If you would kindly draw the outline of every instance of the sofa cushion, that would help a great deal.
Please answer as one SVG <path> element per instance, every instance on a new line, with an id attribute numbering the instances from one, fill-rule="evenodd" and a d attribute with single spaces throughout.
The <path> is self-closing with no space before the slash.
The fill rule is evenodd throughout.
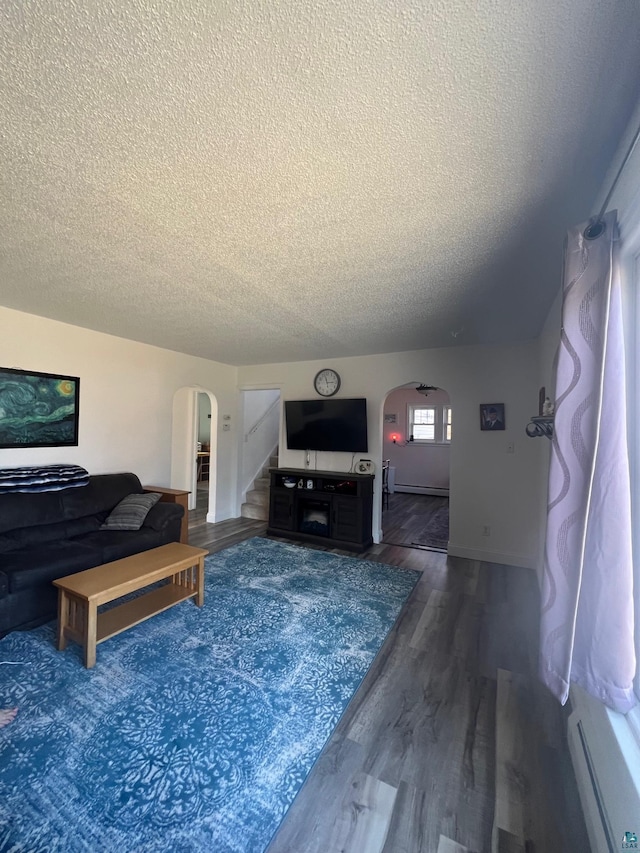
<path id="1" fill-rule="evenodd" d="M 101 562 L 105 563 L 124 558 L 140 552 L 157 547 L 169 541 L 166 536 L 162 536 L 151 528 L 144 527 L 136 531 L 99 530 L 81 537 L 77 541 L 101 554 Z"/>
<path id="2" fill-rule="evenodd" d="M 46 525 L 59 522 L 63 519 L 61 497 L 65 492 L 49 492 L 35 495 L 26 493 L 8 494 L 0 494 L 0 533 L 30 526 Z M 85 486 L 76 491 L 84 491 Z"/>
<path id="3" fill-rule="evenodd" d="M 51 542 L 59 542 L 98 529 L 105 515 L 89 516 L 82 519 L 76 519 L 72 521 L 23 528 L 10 531 L 0 536 L 0 553 L 6 553 L 26 548 L 31 549 L 43 544 Z"/>
<path id="4" fill-rule="evenodd" d="M 2 570 L 8 579 L 9 592 L 13 593 L 51 583 L 54 580 L 101 564 L 102 558 L 100 551 L 78 541 L 64 541 L 57 543 L 51 543 L 33 548 L 28 548 L 5 555 L 2 562 Z"/>
<path id="5" fill-rule="evenodd" d="M 144 523 L 144 528 L 149 527 L 159 532 L 166 533 L 169 527 L 173 529 L 176 523 L 178 524 L 178 531 L 176 541 L 178 541 L 181 520 L 184 514 L 184 510 L 181 505 L 163 502 L 158 502 L 149 512 Z"/>
<path id="6" fill-rule="evenodd" d="M 79 489 L 70 489 L 60 492 L 64 519 L 68 520 L 81 518 L 87 516 L 110 512 L 126 495 L 143 492 L 140 481 L 134 473 L 120 473 L 118 474 L 92 475 L 87 486 Z"/>
<path id="7" fill-rule="evenodd" d="M 109 515 L 101 526 L 101 529 L 129 531 L 135 531 L 141 528 L 149 511 L 160 499 L 161 494 L 151 493 L 129 495 L 119 502 Z"/>
<path id="8" fill-rule="evenodd" d="M 57 611 L 58 590 L 52 583 L 32 589 L 10 594 L 4 597 L 0 597 L 0 638 L 12 629 L 24 630 L 50 620 L 55 619 Z"/>

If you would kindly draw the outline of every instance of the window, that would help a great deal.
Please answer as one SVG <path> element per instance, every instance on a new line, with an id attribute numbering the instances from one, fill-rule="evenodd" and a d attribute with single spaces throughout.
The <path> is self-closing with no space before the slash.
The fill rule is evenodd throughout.
<path id="1" fill-rule="evenodd" d="M 451 441 L 451 432 L 452 428 L 451 417 L 451 406 L 444 406 L 443 409 L 444 441 L 449 442 Z"/>
<path id="2" fill-rule="evenodd" d="M 637 295 L 640 284 L 640 235 L 636 231 L 635 239 L 632 243 L 634 250 L 632 258 L 628 263 L 632 270 L 630 293 L 630 312 L 635 321 L 630 327 L 628 336 L 631 353 L 629 374 L 628 417 L 628 436 L 630 456 L 633 530 L 635 613 L 636 665 L 635 689 L 637 698 L 640 702 L 640 535 L 639 531 L 640 517 L 640 439 L 637 428 L 637 418 L 640 411 L 640 396 L 637 385 L 637 378 L 640 374 L 640 337 L 637 330 L 637 321 L 640 316 L 640 300 Z M 640 742 L 640 710 L 637 706 L 630 715 L 636 736 Z"/>
<path id="3" fill-rule="evenodd" d="M 435 441 L 436 408 L 433 406 L 419 406 L 409 405 L 409 435 L 412 436 L 414 441 L 427 441 L 431 442 Z"/>
<path id="4" fill-rule="evenodd" d="M 634 576 L 636 659 L 635 692 L 640 703 L 640 433 L 637 428 L 637 420 L 640 413 L 640 394 L 638 390 L 638 378 L 640 374 L 640 337 L 637 326 L 640 315 L 640 300 L 638 293 L 640 286 L 640 192 L 636 192 L 636 200 L 621 220 L 621 271 L 623 287 L 623 307 L 627 321 L 625 332 L 627 341 L 628 389 L 627 395 L 628 437 L 630 461 Z M 640 744 L 640 704 L 625 715 L 636 739 Z"/>
<path id="5" fill-rule="evenodd" d="M 408 435 L 414 442 L 423 443 L 449 443 L 451 439 L 451 407 L 440 405 L 410 405 L 408 407 Z"/>

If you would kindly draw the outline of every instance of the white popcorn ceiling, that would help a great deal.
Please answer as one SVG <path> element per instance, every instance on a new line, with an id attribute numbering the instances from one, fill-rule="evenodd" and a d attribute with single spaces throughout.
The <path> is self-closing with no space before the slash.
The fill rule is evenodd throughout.
<path id="1" fill-rule="evenodd" d="M 231 364 L 311 359 L 535 338 L 559 286 L 564 232 L 569 225 L 587 218 L 634 103 L 640 72 L 640 13 L 635 0 L 395 0 L 286 0 L 135 0 L 120 2 L 5 0 L 0 9 L 0 305 Z"/>

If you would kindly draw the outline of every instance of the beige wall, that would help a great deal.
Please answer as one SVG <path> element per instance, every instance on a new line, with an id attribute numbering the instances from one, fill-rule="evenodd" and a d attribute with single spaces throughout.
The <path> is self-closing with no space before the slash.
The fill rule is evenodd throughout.
<path id="1" fill-rule="evenodd" d="M 215 520 L 236 516 L 239 511 L 238 465 L 240 416 L 238 387 L 281 389 L 283 400 L 313 397 L 313 378 L 320 367 L 331 365 L 342 375 L 341 397 L 367 397 L 370 441 L 368 456 L 379 465 L 383 457 L 383 404 L 388 392 L 408 383 L 428 382 L 448 390 L 455 413 L 455 430 L 451 450 L 451 554 L 529 566 L 537 565 L 542 506 L 540 467 L 545 462 L 542 440 L 527 439 L 523 429 L 536 408 L 540 379 L 538 342 L 506 347 L 460 347 L 340 359 L 235 368 L 6 309 L 0 307 L 0 366 L 78 375 L 81 379 L 80 406 L 80 445 L 76 448 L 0 450 L 0 467 L 73 461 L 94 473 L 133 470 L 144 481 L 183 487 L 190 480 L 182 469 L 197 428 L 195 403 L 188 419 L 176 429 L 173 423 L 173 405 L 187 393 L 179 389 L 208 390 L 215 396 L 217 417 L 214 429 L 216 483 Z M 487 400 L 506 403 L 507 429 L 499 434 L 479 431 L 478 406 Z M 312 463 L 320 469 L 350 470 L 351 454 L 317 454 Z M 281 466 L 303 467 L 304 453 L 288 450 L 280 428 Z M 373 523 L 374 535 L 380 536 L 379 479 Z M 222 432 L 221 415 L 231 414 L 231 430 Z M 482 536 L 485 526 L 491 527 L 491 536 Z M 514 443 L 515 453 L 507 453 L 509 443 Z"/>
<path id="2" fill-rule="evenodd" d="M 313 377 L 322 366 L 335 367 L 342 377 L 340 396 L 368 398 L 369 457 L 379 466 L 383 457 L 383 403 L 389 391 L 407 383 L 425 381 L 448 390 L 455 415 L 455 431 L 451 448 L 450 485 L 451 515 L 450 554 L 533 567 L 538 563 L 540 515 L 540 468 L 544 452 L 539 440 L 528 439 L 523 431 L 531 415 L 536 413 L 539 383 L 538 342 L 505 347 L 460 347 L 328 360 L 240 367 L 238 373 L 240 387 L 280 387 L 283 400 L 313 398 Z M 479 404 L 486 401 L 506 403 L 507 429 L 502 433 L 481 432 L 479 426 Z M 312 453 L 312 464 L 319 469 L 348 471 L 352 463 L 351 454 Z M 285 435 L 280 429 L 280 466 L 304 467 L 304 451 L 287 451 Z M 374 536 L 380 537 L 379 477 L 376 481 L 376 505 L 373 522 Z M 483 536 L 484 526 L 491 527 L 491 536 Z M 507 453 L 510 442 L 514 445 L 515 453 Z"/>
<path id="3" fill-rule="evenodd" d="M 92 473 L 132 471 L 145 483 L 183 487 L 192 478 L 172 471 L 173 400 L 178 389 L 189 386 L 211 391 L 218 400 L 219 410 L 235 414 L 236 368 L 0 307 L 0 366 L 80 376 L 80 405 L 79 446 L 66 448 L 0 449 L 0 467 L 71 462 L 85 467 Z M 228 518 L 235 514 L 236 448 L 237 418 L 233 418 L 231 431 L 218 433 L 216 519 Z M 185 417 L 189 448 L 196 446 L 195 404 Z"/>

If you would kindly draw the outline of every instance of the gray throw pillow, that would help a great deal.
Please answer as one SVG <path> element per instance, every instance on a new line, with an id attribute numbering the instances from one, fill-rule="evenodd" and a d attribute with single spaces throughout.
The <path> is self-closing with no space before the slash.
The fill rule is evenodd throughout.
<path id="1" fill-rule="evenodd" d="M 100 529 L 121 530 L 139 530 L 143 524 L 149 511 L 161 498 L 160 493 L 146 493 L 142 494 L 132 494 L 127 496 L 115 507 L 102 525 Z"/>

